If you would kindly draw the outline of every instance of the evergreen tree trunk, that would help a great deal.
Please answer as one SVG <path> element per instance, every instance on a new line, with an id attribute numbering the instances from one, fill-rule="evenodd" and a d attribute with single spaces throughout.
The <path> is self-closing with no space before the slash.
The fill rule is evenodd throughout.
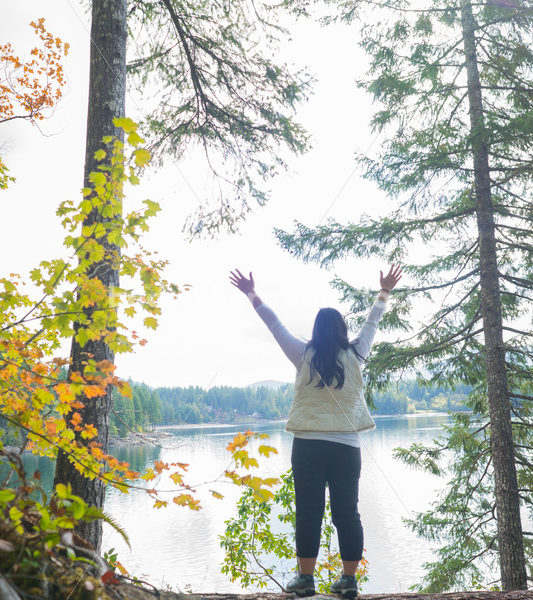
<path id="1" fill-rule="evenodd" d="M 477 59 L 473 12 L 469 0 L 463 0 L 461 7 L 461 18 L 467 75 L 469 107 L 475 183 L 476 210 L 479 240 L 479 258 L 481 303 L 485 343 L 488 400 L 491 429 L 491 449 L 494 468 L 496 512 L 497 516 L 498 540 L 502 585 L 505 591 L 527 588 L 527 580 L 514 452 L 509 395 L 502 330 L 502 321 L 493 209 L 492 205 L 488 146 L 484 133 L 482 97 Z"/>
<path id="2" fill-rule="evenodd" d="M 126 49 L 127 32 L 126 25 L 126 0 L 92 0 L 92 9 L 89 97 L 84 177 L 84 186 L 89 187 L 89 174 L 96 169 L 95 151 L 102 147 L 102 136 L 122 136 L 122 131 L 115 128 L 112 121 L 114 117 L 123 117 L 125 110 Z M 57 459 L 54 483 L 70 483 L 73 491 L 92 506 L 103 507 L 105 491 L 105 484 L 99 479 L 88 479 L 78 472 L 65 454 L 60 452 Z M 91 399 L 80 398 L 86 407 L 79 411 L 85 424 L 94 424 L 98 431 L 98 436 L 93 440 L 101 444 L 102 451 L 107 452 L 108 440 L 109 415 L 111 404 L 111 389 L 105 396 Z M 83 372 L 85 362 L 89 356 L 97 361 L 108 360 L 113 362 L 114 354 L 103 341 L 89 342 L 82 348 L 74 338 L 72 342 L 70 372 Z M 93 269 L 94 277 L 98 277 L 108 289 L 119 285 L 119 275 L 111 256 L 120 250 L 107 243 L 105 259 Z M 102 525 L 100 521 L 81 525 L 79 532 L 96 550 L 100 550 L 102 535 Z M 99 217 L 91 212 L 83 225 L 93 225 Z"/>

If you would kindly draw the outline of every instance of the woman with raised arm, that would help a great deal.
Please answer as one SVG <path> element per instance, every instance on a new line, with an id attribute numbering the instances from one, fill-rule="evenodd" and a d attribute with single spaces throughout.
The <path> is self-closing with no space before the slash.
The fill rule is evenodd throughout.
<path id="1" fill-rule="evenodd" d="M 325 505 L 325 489 L 327 484 L 329 488 L 332 517 L 337 532 L 343 572 L 331 587 L 331 591 L 349 599 L 357 597 L 356 570 L 363 552 L 363 530 L 357 507 L 361 459 L 359 432 L 375 429 L 364 398 L 361 364 L 368 355 L 380 319 L 384 311 L 389 294 L 401 278 L 401 269 L 393 264 L 386 276 L 380 271 L 380 290 L 364 324 L 356 338 L 349 341 L 346 324 L 341 314 L 333 308 L 323 308 L 319 310 L 314 323 L 311 341 L 307 344 L 291 335 L 270 308 L 265 305 L 256 293 L 254 280 L 251 271 L 247 279 L 237 268 L 230 276 L 231 283 L 247 296 L 258 314 L 265 323 L 287 357 L 296 367 L 295 397 L 290 409 L 286 429 L 294 434 L 291 459 L 296 499 L 296 552 L 298 559 L 299 573 L 286 587 L 286 591 L 302 596 L 315 595 L 313 574 L 320 544 L 321 527 Z"/>

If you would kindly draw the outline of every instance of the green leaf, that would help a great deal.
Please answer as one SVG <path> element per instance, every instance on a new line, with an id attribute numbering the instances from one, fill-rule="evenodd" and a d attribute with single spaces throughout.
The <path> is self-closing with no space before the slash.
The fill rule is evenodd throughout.
<path id="1" fill-rule="evenodd" d="M 136 131 L 132 132 L 128 136 L 127 140 L 130 145 L 135 147 L 137 146 L 145 141 Z"/>
<path id="2" fill-rule="evenodd" d="M 106 185 L 107 180 L 105 174 L 101 172 L 98 171 L 94 172 L 94 171 L 89 174 L 89 181 L 95 185 L 97 187 L 102 187 Z"/>
<path id="3" fill-rule="evenodd" d="M 78 343 L 79 343 L 81 347 L 84 347 L 89 340 L 90 338 L 87 328 L 83 327 L 80 327 L 77 332 L 76 335 L 76 339 Z"/>
<path id="4" fill-rule="evenodd" d="M 127 117 L 123 117 L 119 118 L 115 117 L 113 120 L 114 127 L 121 128 L 127 134 L 134 132 L 137 128 L 137 124 L 131 119 Z"/>
<path id="5" fill-rule="evenodd" d="M 151 156 L 150 152 L 143 148 L 138 148 L 133 153 L 135 164 L 140 167 L 145 167 L 149 163 Z"/>
<path id="6" fill-rule="evenodd" d="M 12 506 L 9 511 L 9 515 L 12 521 L 16 523 L 16 522 L 20 521 L 23 515 L 22 511 L 19 510 L 16 506 Z"/>
<path id="7" fill-rule="evenodd" d="M 148 199 L 143 200 L 143 202 L 146 206 L 147 207 L 145 213 L 146 217 L 155 216 L 161 209 L 160 204 L 156 202 Z"/>
<path id="8" fill-rule="evenodd" d="M 12 500 L 16 497 L 16 493 L 11 489 L 1 489 L 0 492 L 0 503 L 6 503 Z"/>
<path id="9" fill-rule="evenodd" d="M 86 508 L 86 507 L 85 503 L 79 502 L 75 502 L 72 506 L 72 513 L 74 518 L 78 520 L 82 518 L 85 512 Z"/>
<path id="10" fill-rule="evenodd" d="M 156 329 L 158 324 L 157 320 L 153 317 L 146 317 L 144 320 L 144 325 L 149 328 Z"/>
<path id="11" fill-rule="evenodd" d="M 63 499 L 67 498 L 68 491 L 66 485 L 61 483 L 58 483 L 55 487 L 55 492 L 58 497 Z"/>

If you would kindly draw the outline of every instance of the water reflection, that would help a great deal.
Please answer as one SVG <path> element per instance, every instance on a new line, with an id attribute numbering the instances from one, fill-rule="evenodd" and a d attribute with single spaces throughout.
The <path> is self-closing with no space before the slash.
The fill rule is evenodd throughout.
<path id="1" fill-rule="evenodd" d="M 145 466 L 152 463 L 160 457 L 161 450 L 158 446 L 146 444 L 147 445 L 138 446 L 120 445 L 111 447 L 110 452 L 112 454 L 119 460 L 128 462 L 132 470 L 141 472 L 147 467 Z"/>

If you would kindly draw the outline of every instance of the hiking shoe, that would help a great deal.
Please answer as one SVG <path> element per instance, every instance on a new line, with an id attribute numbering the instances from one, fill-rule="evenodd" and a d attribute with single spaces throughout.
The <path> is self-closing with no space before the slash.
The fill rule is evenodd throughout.
<path id="1" fill-rule="evenodd" d="M 342 574 L 331 586 L 330 589 L 331 593 L 339 594 L 343 597 L 351 600 L 357 597 L 358 590 L 357 589 L 357 581 L 355 576 L 346 575 Z"/>
<path id="2" fill-rule="evenodd" d="M 288 593 L 296 593 L 299 597 L 310 596 L 315 595 L 315 588 L 314 579 L 312 575 L 297 574 L 286 586 L 284 590 Z"/>

